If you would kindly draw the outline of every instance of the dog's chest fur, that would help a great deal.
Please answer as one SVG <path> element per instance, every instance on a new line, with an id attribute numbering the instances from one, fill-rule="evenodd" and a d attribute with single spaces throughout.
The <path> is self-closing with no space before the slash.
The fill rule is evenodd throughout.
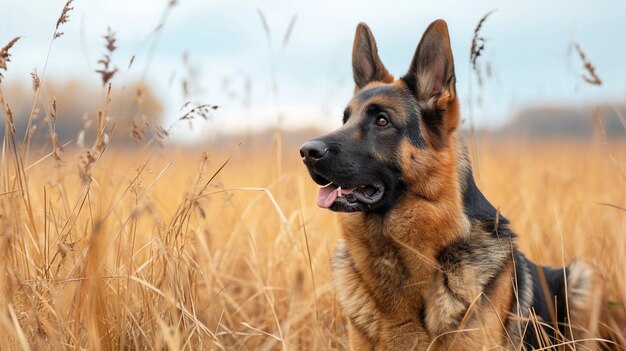
<path id="1" fill-rule="evenodd" d="M 478 322 L 471 313 L 466 315 L 469 305 L 474 304 L 477 312 L 490 304 L 479 298 L 482 292 L 488 293 L 499 286 L 508 291 L 506 287 L 511 285 L 510 275 L 501 273 L 512 272 L 511 256 L 512 242 L 496 238 L 482 229 L 479 223 L 473 223 L 467 233 L 445 242 L 443 247 L 432 247 L 427 240 L 421 242 L 415 233 L 409 233 L 414 240 L 402 242 L 403 233 L 391 233 L 385 230 L 384 224 L 365 220 L 353 221 L 344 219 L 344 240 L 337 246 L 333 260 L 333 280 L 341 307 L 353 326 L 370 344 L 390 347 L 396 341 L 396 346 L 426 349 L 437 335 L 457 329 L 463 319 L 468 327 Z M 496 313 L 502 313 L 510 307 L 510 294 L 503 293 L 503 299 L 495 295 Z M 494 344 L 501 344 L 501 340 L 494 340 Z"/>

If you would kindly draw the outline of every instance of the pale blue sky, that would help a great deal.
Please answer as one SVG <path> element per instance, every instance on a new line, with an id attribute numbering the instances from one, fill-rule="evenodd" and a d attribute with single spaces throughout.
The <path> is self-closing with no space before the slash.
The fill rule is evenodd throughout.
<path id="1" fill-rule="evenodd" d="M 288 128 L 312 126 L 331 130 L 340 124 L 340 114 L 353 89 L 350 64 L 352 40 L 356 24 L 362 20 L 369 24 L 377 40 L 381 57 L 389 70 L 396 75 L 404 73 L 423 31 L 432 20 L 442 18 L 448 21 L 456 63 L 458 91 L 462 99 L 464 118 L 469 118 L 468 100 L 471 77 L 474 97 L 481 95 L 483 104 L 474 103 L 474 118 L 477 124 L 495 127 L 511 118 L 525 105 L 555 104 L 581 105 L 606 101 L 607 97 L 617 102 L 626 101 L 626 1 L 587 1 L 579 0 L 534 2 L 508 1 L 404 1 L 367 3 L 363 1 L 205 1 L 179 0 L 164 28 L 147 78 L 164 102 L 167 120 L 177 119 L 183 101 L 179 82 L 182 53 L 188 51 L 199 88 L 194 95 L 194 101 L 223 105 L 215 121 L 195 129 L 196 135 L 210 130 L 228 131 L 269 127 L 276 123 L 277 112 L 284 116 L 283 125 Z M 103 50 L 101 36 L 109 25 L 117 34 L 119 49 L 112 59 L 122 71 L 113 84 L 141 76 L 150 42 L 149 34 L 155 28 L 168 0 L 96 1 L 76 0 L 69 21 L 62 29 L 66 34 L 54 44 L 47 73 L 50 78 L 62 80 L 70 76 L 84 77 L 99 85 L 99 77 L 92 71 Z M 51 34 L 64 0 L 0 0 L 0 43 L 4 44 L 17 34 L 24 37 L 14 49 L 7 80 L 29 80 L 29 73 L 35 66 L 41 72 Z M 497 8 L 484 26 L 483 34 L 488 40 L 482 62 L 490 62 L 494 74 L 480 91 L 469 71 L 469 48 L 475 25 L 484 13 Z M 605 83 L 602 89 L 581 83 L 582 64 L 577 56 L 568 49 L 573 42 L 580 43 Z M 272 33 L 272 45 L 278 89 L 278 100 L 273 98 L 270 81 L 270 49 L 256 9 L 263 10 Z M 240 100 L 224 92 L 224 79 L 231 78 L 232 91 L 243 93 L 244 76 L 251 80 L 251 100 L 247 109 Z M 298 15 L 288 46 L 281 50 L 283 35 L 293 15 Z M 133 69 L 125 71 L 132 54 L 138 55 Z"/>

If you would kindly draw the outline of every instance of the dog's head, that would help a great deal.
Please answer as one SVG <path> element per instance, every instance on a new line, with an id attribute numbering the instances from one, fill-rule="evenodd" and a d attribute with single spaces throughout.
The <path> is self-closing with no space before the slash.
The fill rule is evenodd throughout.
<path id="1" fill-rule="evenodd" d="M 454 155 L 448 151 L 455 146 L 449 141 L 459 122 L 459 110 L 455 87 L 454 65 L 447 26 L 443 19 L 432 23 L 425 32 L 417 48 L 408 72 L 399 79 L 394 80 L 380 60 L 374 38 L 368 26 L 362 23 L 358 25 L 354 41 L 352 63 L 355 86 L 355 94 L 344 111 L 343 126 L 331 133 L 306 142 L 299 151 L 313 180 L 321 186 L 317 202 L 320 207 L 342 212 L 373 211 L 383 212 L 393 208 L 407 193 L 427 199 L 436 198 L 453 171 Z"/>

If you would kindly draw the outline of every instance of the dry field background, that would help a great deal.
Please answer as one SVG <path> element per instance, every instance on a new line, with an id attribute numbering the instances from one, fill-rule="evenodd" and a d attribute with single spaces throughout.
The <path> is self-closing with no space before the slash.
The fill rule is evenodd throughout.
<path id="1" fill-rule="evenodd" d="M 172 144 L 156 145 L 167 138 L 167 130 L 153 124 L 147 131 L 132 124 L 133 136 L 143 144 L 133 149 L 109 139 L 115 121 L 109 121 L 111 79 L 116 73 L 110 61 L 116 43 L 111 31 L 105 36 L 107 53 L 100 62 L 103 86 L 93 146 L 63 150 L 56 131 L 57 118 L 63 119 L 63 111 L 58 112 L 52 96 L 39 97 L 43 84 L 35 71 L 33 77 L 34 99 L 30 116 L 45 115 L 36 123 L 49 131 L 41 137 L 49 141 L 43 149 L 29 142 L 30 130 L 16 132 L 10 104 L 0 90 L 4 128 L 0 164 L 0 349 L 32 350 L 49 349 L 112 349 L 347 350 L 345 323 L 330 286 L 329 267 L 331 253 L 340 235 L 335 214 L 315 208 L 317 186 L 310 180 L 298 156 L 298 145 L 280 142 L 285 135 L 277 131 L 273 145 L 248 143 L 236 147 L 240 140 L 232 138 L 232 151 L 227 147 L 183 148 Z M 542 141 L 490 139 L 489 135 L 475 135 L 474 150 L 477 181 L 484 193 L 511 220 L 525 254 L 538 263 L 556 266 L 580 256 L 597 265 L 610 285 L 609 309 L 619 318 L 623 317 L 626 294 L 626 146 L 623 141 L 606 141 L 600 132 L 593 140 L 562 140 Z M 50 46 L 59 38 L 72 8 L 69 0 L 56 23 Z M 180 119 L 207 117 L 214 106 L 202 106 Z M 17 39 L 0 49 L 0 69 L 7 70 L 9 50 Z M 127 98 L 139 106 L 142 94 L 139 88 Z M 172 0 L 155 33 L 163 27 L 168 11 L 177 2 Z M 590 76 L 596 77 L 592 67 L 580 54 Z M 478 32 L 485 16 L 476 29 L 474 41 L 481 39 Z M 472 53 L 477 58 L 484 46 Z"/>
<path id="2" fill-rule="evenodd" d="M 310 181 L 294 147 L 279 154 L 275 148 L 235 147 L 232 154 L 198 149 L 156 148 L 133 152 L 112 149 L 103 151 L 89 180 L 84 180 L 78 155 L 67 153 L 63 163 L 39 156 L 20 159 L 19 173 L 9 144 L 4 145 L 0 205 L 1 251 L 0 340 L 5 349 L 87 348 L 98 349 L 346 349 L 345 319 L 341 316 L 329 282 L 329 257 L 340 235 L 335 214 L 315 208 L 316 186 Z M 520 236 L 519 244 L 531 259 L 555 266 L 574 257 L 584 257 L 599 266 L 611 285 L 611 310 L 620 314 L 626 294 L 626 211 L 609 205 L 621 206 L 626 202 L 624 170 L 625 145 L 621 143 L 492 141 L 483 136 L 477 144 L 479 186 L 510 220 Z"/>

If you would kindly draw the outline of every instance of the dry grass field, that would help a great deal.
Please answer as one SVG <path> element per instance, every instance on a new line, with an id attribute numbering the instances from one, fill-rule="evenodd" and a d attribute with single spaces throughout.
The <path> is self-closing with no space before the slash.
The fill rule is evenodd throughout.
<path id="1" fill-rule="evenodd" d="M 0 341 L 5 349 L 87 348 L 92 349 L 286 349 L 290 350 L 347 349 L 345 324 L 329 283 L 329 263 L 334 244 L 340 238 L 336 215 L 315 207 L 317 187 L 309 179 L 295 149 L 284 150 L 280 158 L 274 148 L 235 147 L 231 155 L 198 149 L 148 148 L 141 151 L 105 150 L 95 162 L 91 177 L 85 178 L 79 156 L 68 152 L 61 163 L 46 155 L 16 157 L 6 139 L 2 159 L 0 198 L 0 225 L 2 229 L 0 274 Z M 622 207 L 626 202 L 625 145 L 559 141 L 539 143 L 490 141 L 479 138 L 477 150 L 479 187 L 511 219 L 521 246 L 530 258 L 545 264 L 558 265 L 575 257 L 583 257 L 599 266 L 611 285 L 610 309 L 617 315 L 623 312 L 626 295 L 626 213 Z"/>
<path id="2" fill-rule="evenodd" d="M 116 45 L 112 31 L 106 35 L 106 54 L 99 63 L 103 87 L 97 117 L 92 120 L 96 135 L 94 145 L 62 149 L 55 127 L 59 113 L 53 96 L 40 96 L 45 72 L 33 74 L 34 99 L 30 115 L 46 130 L 38 144 L 30 141 L 30 121 L 23 130 L 16 131 L 13 113 L 0 85 L 0 100 L 4 126 L 0 166 L 0 350 L 82 349 L 97 350 L 149 349 L 154 350 L 347 350 L 346 323 L 330 285 L 330 256 L 340 236 L 337 214 L 316 208 L 317 187 L 310 179 L 298 155 L 298 145 L 280 142 L 285 132 L 277 132 L 274 144 L 250 145 L 233 137 L 231 146 L 186 148 L 167 141 L 168 131 L 154 125 L 146 132 L 125 119 L 141 146 L 132 149 L 108 137 L 128 132 L 111 133 L 115 121 L 109 121 L 110 81 L 117 71 L 109 62 Z M 592 140 L 559 140 L 543 141 L 490 139 L 489 135 L 477 135 L 473 151 L 477 183 L 494 205 L 511 220 L 522 250 L 535 262 L 558 267 L 578 256 L 598 266 L 610 286 L 609 309 L 617 324 L 609 325 L 623 335 L 626 294 L 626 142 L 614 140 L 608 142 L 600 135 Z M 72 11 L 69 0 L 59 16 L 50 43 L 51 51 Z M 217 107 L 204 104 L 180 119 L 204 117 Z M 19 37 L 0 49 L 0 69 L 6 74 L 9 51 Z M 142 93 L 138 90 L 125 98 L 139 106 Z M 171 2 L 155 32 L 160 31 L 175 0 Z M 561 344 L 560 350 L 576 350 L 576 344 Z"/>

